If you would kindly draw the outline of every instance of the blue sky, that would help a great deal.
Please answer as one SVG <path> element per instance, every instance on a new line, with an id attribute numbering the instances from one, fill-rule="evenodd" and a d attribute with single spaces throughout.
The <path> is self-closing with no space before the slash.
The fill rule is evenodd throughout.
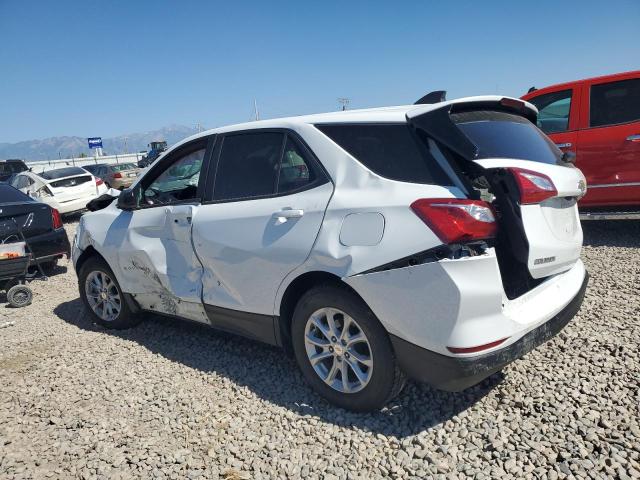
<path id="1" fill-rule="evenodd" d="M 350 97 L 352 108 L 411 103 L 430 90 L 447 89 L 449 97 L 494 93 L 520 96 L 530 87 L 640 68 L 640 2 L 636 0 L 583 1 L 384 1 L 355 2 L 335 1 L 248 2 L 178 1 L 42 1 L 0 0 L 0 143 L 62 135 L 105 136 L 148 130 L 172 124 L 194 125 L 198 121 L 208 128 L 251 119 L 254 97 L 264 118 L 336 110 L 338 97 Z"/>

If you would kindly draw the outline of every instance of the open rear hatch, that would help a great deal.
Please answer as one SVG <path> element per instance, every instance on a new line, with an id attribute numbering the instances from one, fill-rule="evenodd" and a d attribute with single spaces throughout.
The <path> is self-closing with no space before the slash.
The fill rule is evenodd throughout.
<path id="1" fill-rule="evenodd" d="M 549 138 L 535 126 L 537 112 L 533 106 L 516 99 L 497 97 L 478 97 L 468 101 L 457 101 L 422 107 L 408 112 L 407 118 L 418 134 L 427 144 L 432 154 L 462 190 L 471 198 L 484 200 L 491 204 L 496 214 L 499 227 L 495 245 L 506 294 L 510 298 L 515 298 L 539 284 L 544 278 L 570 269 L 579 259 L 582 243 L 582 232 L 578 217 L 577 200 L 586 193 L 586 183 L 581 171 L 565 161 L 562 153 Z"/>

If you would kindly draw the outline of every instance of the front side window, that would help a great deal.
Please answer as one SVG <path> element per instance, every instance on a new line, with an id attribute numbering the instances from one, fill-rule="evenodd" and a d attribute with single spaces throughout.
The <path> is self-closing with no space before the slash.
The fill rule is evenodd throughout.
<path id="1" fill-rule="evenodd" d="M 317 125 L 316 127 L 371 171 L 388 179 L 414 183 L 446 185 L 451 185 L 451 181 L 427 149 L 425 145 L 415 138 L 407 124 L 335 124 L 333 125 Z"/>
<path id="2" fill-rule="evenodd" d="M 563 132 L 568 130 L 572 95 L 572 89 L 562 91 L 549 93 L 527 100 L 538 108 L 537 126 L 547 134 Z"/>
<path id="3" fill-rule="evenodd" d="M 204 159 L 206 149 L 204 147 L 181 156 L 157 176 L 150 185 L 143 189 L 143 202 L 149 205 L 164 204 L 197 199 L 197 190 L 202 166 Z"/>
<path id="4" fill-rule="evenodd" d="M 245 133 L 226 136 L 222 143 L 214 185 L 213 199 L 219 201 L 262 197 L 275 194 L 277 186 L 279 164 L 284 137 L 283 133 L 269 132 Z"/>
<path id="5" fill-rule="evenodd" d="M 478 149 L 478 158 L 503 158 L 529 160 L 542 163 L 555 164 L 560 162 L 562 153 L 548 137 L 532 123 L 524 117 L 505 112 L 482 110 L 456 113 L 450 115 L 452 119 L 462 131 Z"/>
<path id="6" fill-rule="evenodd" d="M 615 82 L 606 83 L 592 86 L 590 92 L 590 127 L 596 127 L 626 123 L 640 120 L 640 79 L 632 79 Z"/>

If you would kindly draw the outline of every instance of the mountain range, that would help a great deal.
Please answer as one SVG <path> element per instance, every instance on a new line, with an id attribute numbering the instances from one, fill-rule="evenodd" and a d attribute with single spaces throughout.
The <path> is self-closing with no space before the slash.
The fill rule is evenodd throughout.
<path id="1" fill-rule="evenodd" d="M 88 148 L 87 137 L 69 136 L 62 136 L 36 140 L 31 140 L 13 143 L 0 143 L 0 159 L 19 158 L 27 161 L 34 160 L 45 160 L 63 158 L 79 157 L 83 153 L 88 156 L 93 156 L 93 152 Z M 174 125 L 147 132 L 127 134 L 109 138 L 103 138 L 103 155 L 109 155 L 147 151 L 149 142 L 164 140 L 171 145 L 195 133 L 196 129 L 180 125 Z"/>

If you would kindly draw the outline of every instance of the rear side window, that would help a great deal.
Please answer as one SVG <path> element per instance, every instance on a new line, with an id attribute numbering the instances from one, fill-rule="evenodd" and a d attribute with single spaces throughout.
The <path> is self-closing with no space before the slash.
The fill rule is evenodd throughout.
<path id="1" fill-rule="evenodd" d="M 336 124 L 334 125 L 316 125 L 316 127 L 361 163 L 376 174 L 392 180 L 415 183 L 446 185 L 453 184 L 428 151 L 426 145 L 415 137 L 407 124 Z"/>
<path id="2" fill-rule="evenodd" d="M 596 127 L 619 124 L 640 120 L 640 79 L 627 80 L 596 85 L 593 85 L 590 90 L 590 127 Z"/>
<path id="3" fill-rule="evenodd" d="M 528 160 L 542 163 L 555 164 L 560 162 L 562 153 L 548 137 L 530 121 L 518 115 L 503 112 L 482 110 L 456 113 L 450 115 L 452 119 L 469 139 L 478 147 L 478 158 L 504 158 Z"/>
<path id="4" fill-rule="evenodd" d="M 316 181 L 317 175 L 312 163 L 307 159 L 304 152 L 296 142 L 288 135 L 280 166 L 278 181 L 278 194 L 282 194 L 299 190 L 312 184 Z"/>
<path id="5" fill-rule="evenodd" d="M 275 194 L 277 184 L 279 163 L 285 134 L 270 132 L 230 135 L 225 137 L 221 149 L 215 178 L 213 200 L 229 200 L 246 198 L 259 197 Z"/>
<path id="6" fill-rule="evenodd" d="M 562 91 L 549 93 L 527 100 L 537 107 L 539 112 L 537 120 L 537 124 L 540 129 L 547 134 L 563 132 L 568 130 L 570 110 L 572 97 L 572 89 Z"/>

